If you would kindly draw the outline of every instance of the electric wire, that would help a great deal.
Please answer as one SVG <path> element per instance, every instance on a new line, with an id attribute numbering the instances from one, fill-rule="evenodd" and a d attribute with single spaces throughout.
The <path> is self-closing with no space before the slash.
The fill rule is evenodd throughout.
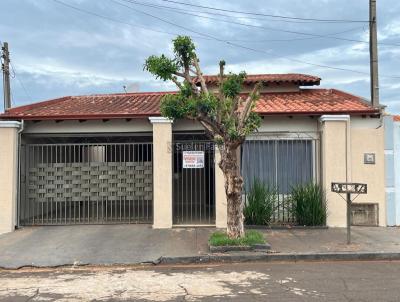
<path id="1" fill-rule="evenodd" d="M 260 25 L 256 25 L 238 22 L 228 20 L 224 20 L 212 17 L 204 16 L 196 14 L 189 13 L 183 12 L 174 12 L 178 13 L 206 19 L 226 23 L 247 27 L 259 29 L 263 29 L 271 31 L 282 32 L 292 34 L 309 36 L 318 38 L 329 39 L 339 40 L 351 42 L 354 42 L 368 44 L 370 42 L 361 40 L 340 37 L 336 37 L 331 35 L 325 35 L 309 33 L 297 31 L 281 29 L 270 27 Z M 142 3 L 134 0 L 121 0 L 133 4 L 140 5 L 149 7 L 158 8 L 156 6 Z M 400 46 L 400 44 L 380 42 L 379 41 L 378 45 L 395 46 Z"/>
<path id="2" fill-rule="evenodd" d="M 286 60 L 311 66 L 329 69 L 341 71 L 345 71 L 359 74 L 370 75 L 368 72 L 359 71 L 345 68 L 331 66 L 322 64 L 314 63 L 298 59 L 294 59 L 286 56 L 281 56 L 275 55 L 263 50 L 257 49 L 239 44 L 231 42 L 228 40 L 221 39 L 208 34 L 203 33 L 175 23 L 170 21 L 132 7 L 119 2 L 115 0 L 109 0 L 111 1 L 136 12 L 138 12 L 153 18 L 163 22 L 185 30 L 191 32 L 207 37 L 212 39 L 235 47 L 244 49 L 249 50 L 255 52 L 262 53 L 272 57 L 286 59 Z M 400 79 L 400 76 L 384 75 L 379 75 L 382 77 Z M 55 1 L 60 1 L 58 0 L 52 0 Z"/>
<path id="3" fill-rule="evenodd" d="M 294 17 L 279 15 L 260 13 L 241 11 L 235 10 L 231 10 L 219 8 L 207 6 L 181 2 L 180 1 L 168 0 L 160 0 L 160 1 L 177 4 L 187 6 L 194 7 L 211 10 L 227 12 L 247 15 L 262 16 L 268 17 L 285 19 L 294 20 L 315 21 L 318 22 L 326 22 L 349 23 L 369 23 L 369 21 L 365 20 L 357 20 L 335 19 L 328 19 L 308 18 Z"/>

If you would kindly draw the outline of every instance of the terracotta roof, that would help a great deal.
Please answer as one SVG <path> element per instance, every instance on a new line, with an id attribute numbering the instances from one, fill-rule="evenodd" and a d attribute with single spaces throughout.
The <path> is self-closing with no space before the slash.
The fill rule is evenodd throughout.
<path id="1" fill-rule="evenodd" d="M 336 114 L 340 113 L 347 114 L 370 114 L 379 113 L 379 109 L 374 108 L 367 102 L 361 98 L 339 90 L 333 89 L 302 89 L 298 92 L 264 93 L 261 97 L 256 106 L 255 111 L 261 114 L 307 114 L 311 115 L 326 114 Z"/>
<path id="2" fill-rule="evenodd" d="M 78 119 L 105 119 L 128 118 L 155 116 L 160 115 L 159 108 L 160 101 L 164 95 L 177 92 L 149 92 L 145 93 L 108 94 L 100 95 L 76 96 L 70 96 L 9 109 L 5 113 L 0 115 L 0 119 L 12 119 L 38 120 L 51 119 L 49 120 Z M 256 106 L 255 111 L 263 115 L 271 115 L 282 114 L 291 115 L 298 114 L 317 115 L 333 113 L 334 114 L 376 114 L 380 112 L 362 99 L 347 93 L 333 89 L 302 89 L 296 92 L 263 93 L 260 98 Z"/>
<path id="3" fill-rule="evenodd" d="M 400 115 L 396 115 L 393 117 L 394 121 L 399 122 L 400 122 Z"/>
<path id="4" fill-rule="evenodd" d="M 257 82 L 270 83 L 292 83 L 297 84 L 301 86 L 306 86 L 319 85 L 321 80 L 319 77 L 310 75 L 302 74 L 291 74 L 257 74 L 247 75 L 244 84 L 252 84 Z M 205 75 L 204 77 L 207 84 L 218 84 L 218 75 Z M 199 82 L 195 80 L 197 83 Z"/>

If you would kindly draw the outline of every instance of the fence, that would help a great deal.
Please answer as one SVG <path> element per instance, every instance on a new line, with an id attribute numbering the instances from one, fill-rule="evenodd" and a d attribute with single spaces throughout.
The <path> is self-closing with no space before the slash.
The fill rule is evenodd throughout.
<path id="1" fill-rule="evenodd" d="M 241 167 L 244 180 L 244 196 L 249 191 L 255 178 L 259 180 L 277 192 L 272 222 L 276 224 L 294 223 L 294 219 L 292 211 L 292 204 L 290 200 L 291 191 L 294 186 L 311 182 L 319 182 L 320 168 L 320 154 L 319 156 L 320 144 L 319 133 L 313 132 L 304 132 L 300 133 L 258 133 L 247 138 L 242 147 Z"/>
<path id="2" fill-rule="evenodd" d="M 153 209 L 152 143 L 105 143 L 87 144 L 76 144 L 27 144 L 22 146 L 21 159 L 21 200 L 19 206 L 20 225 L 85 224 L 110 223 L 152 223 Z"/>

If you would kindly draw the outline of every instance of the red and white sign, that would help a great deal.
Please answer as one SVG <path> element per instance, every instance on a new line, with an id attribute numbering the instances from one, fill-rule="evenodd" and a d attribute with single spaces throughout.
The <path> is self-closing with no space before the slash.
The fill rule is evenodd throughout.
<path id="1" fill-rule="evenodd" d="M 204 151 L 183 151 L 183 168 L 204 168 Z"/>

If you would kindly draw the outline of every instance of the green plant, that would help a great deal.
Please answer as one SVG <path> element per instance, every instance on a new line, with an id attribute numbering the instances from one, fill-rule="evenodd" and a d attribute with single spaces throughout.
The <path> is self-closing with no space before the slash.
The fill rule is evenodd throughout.
<path id="1" fill-rule="evenodd" d="M 275 203 L 277 199 L 277 194 L 276 190 L 269 187 L 259 180 L 258 179 L 254 179 L 247 196 L 247 201 L 243 211 L 245 219 L 245 223 L 248 225 L 267 225 L 270 223 L 271 217 L 273 213 Z"/>
<path id="2" fill-rule="evenodd" d="M 264 244 L 265 240 L 262 233 L 259 232 L 254 230 L 250 230 L 245 232 L 245 236 L 240 238 L 233 239 L 228 237 L 228 235 L 224 232 L 215 232 L 210 236 L 209 243 L 212 246 L 249 246 L 257 244 Z"/>
<path id="3" fill-rule="evenodd" d="M 299 185 L 293 188 L 291 193 L 293 205 L 294 214 L 299 225 L 312 226 L 318 226 L 325 225 L 326 223 L 327 212 L 325 195 L 324 191 L 320 185 L 312 183 L 303 185 Z"/>

